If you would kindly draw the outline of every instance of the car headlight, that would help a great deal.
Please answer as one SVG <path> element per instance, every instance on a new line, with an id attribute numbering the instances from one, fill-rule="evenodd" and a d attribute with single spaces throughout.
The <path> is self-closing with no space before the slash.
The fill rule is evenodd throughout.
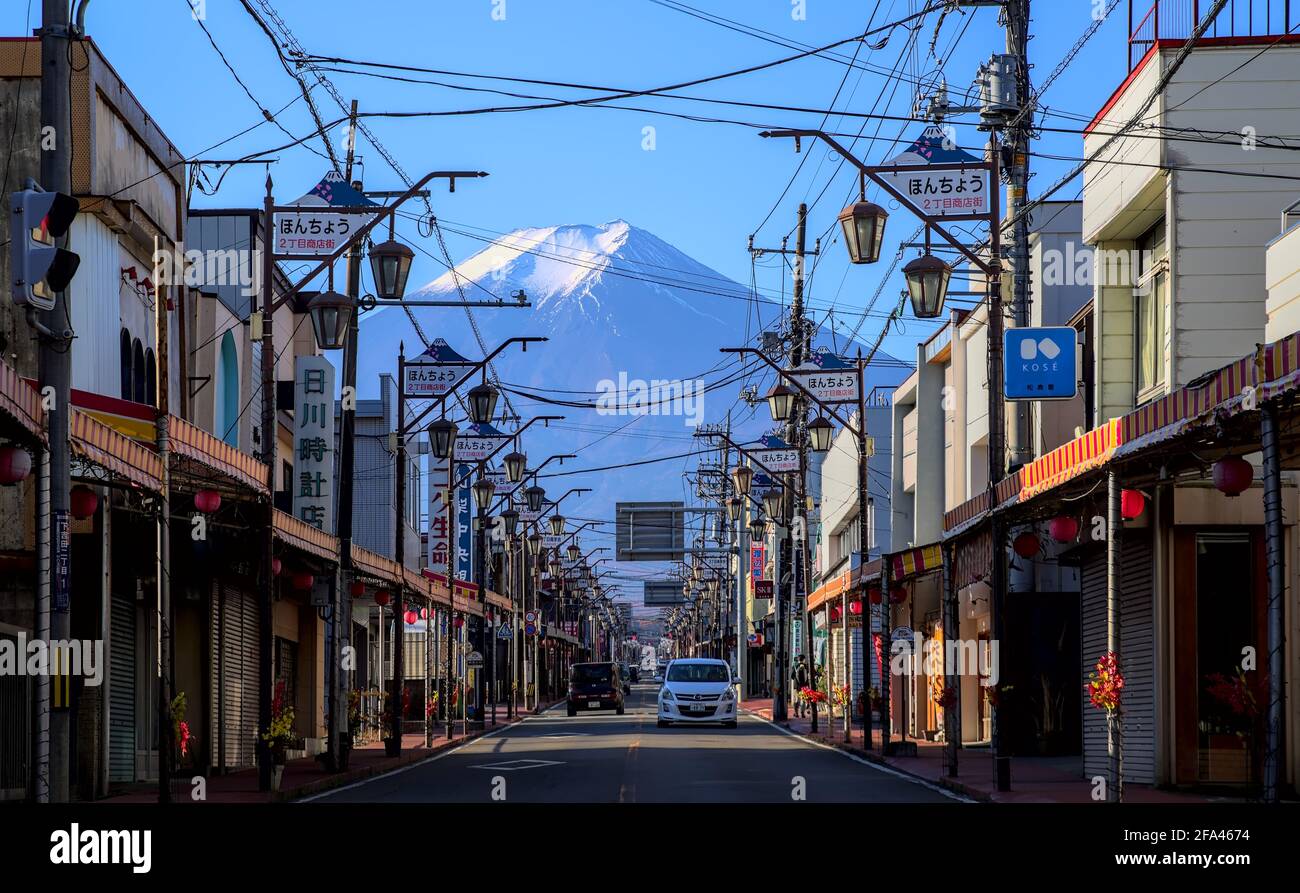
<path id="1" fill-rule="evenodd" d="M 721 700 L 726 701 L 735 700 L 735 692 L 734 688 L 729 687 L 721 694 Z"/>
<path id="2" fill-rule="evenodd" d="M 660 696 L 662 700 L 669 701 L 674 700 L 673 695 L 671 691 L 665 687 L 661 689 Z"/>

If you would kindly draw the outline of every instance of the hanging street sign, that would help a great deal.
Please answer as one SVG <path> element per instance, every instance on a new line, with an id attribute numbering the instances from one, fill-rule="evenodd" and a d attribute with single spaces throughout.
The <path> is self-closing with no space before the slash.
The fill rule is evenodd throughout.
<path id="1" fill-rule="evenodd" d="M 929 125 L 909 147 L 886 163 L 892 170 L 878 170 L 878 176 L 904 197 L 920 216 L 934 218 L 986 215 L 990 213 L 990 203 L 987 170 L 981 167 L 982 160 L 956 146 L 952 141 L 951 133 L 935 125 Z"/>
<path id="2" fill-rule="evenodd" d="M 754 599 L 771 599 L 773 595 L 774 582 L 770 580 L 756 580 L 754 583 Z"/>
<path id="3" fill-rule="evenodd" d="M 1028 327 L 1007 329 L 1004 333 L 1004 388 L 1006 400 L 1055 400 L 1072 398 L 1077 394 L 1078 371 L 1077 331 L 1070 326 L 1060 327 Z"/>
<path id="4" fill-rule="evenodd" d="M 497 450 L 511 440 L 513 436 L 497 430 L 488 423 L 474 423 L 461 430 L 457 434 L 454 453 L 456 462 L 475 462 L 484 461 Z"/>
<path id="5" fill-rule="evenodd" d="M 415 399 L 443 397 L 468 377 L 474 370 L 475 364 L 451 348 L 444 339 L 438 338 L 433 341 L 426 350 L 405 362 L 402 371 L 403 385 L 406 397 Z"/>
<path id="6" fill-rule="evenodd" d="M 428 534 L 427 538 L 428 568 L 435 573 L 446 576 L 448 567 L 448 527 L 445 507 L 443 500 L 450 484 L 448 460 L 438 460 L 430 456 L 429 460 L 428 495 L 429 499 L 428 512 Z"/>
<path id="7" fill-rule="evenodd" d="M 773 435 L 766 435 L 761 440 L 762 445 L 759 449 L 751 451 L 756 461 L 772 472 L 776 473 L 799 472 L 799 452 L 780 437 Z"/>
<path id="8" fill-rule="evenodd" d="M 809 359 L 787 373 L 821 402 L 831 404 L 858 402 L 858 369 L 856 363 L 844 359 L 827 350 L 823 349 L 813 353 Z"/>
<path id="9" fill-rule="evenodd" d="M 295 257 L 325 257 L 331 255 L 351 236 L 355 229 L 367 223 L 371 215 L 347 210 L 332 210 L 373 206 L 378 209 L 379 205 L 356 190 L 337 171 L 329 171 L 310 191 L 289 205 L 304 208 L 302 211 L 275 213 L 274 218 L 274 253 Z"/>
<path id="10" fill-rule="evenodd" d="M 294 385 L 293 478 L 289 482 L 293 495 L 292 509 L 295 517 L 329 534 L 334 534 L 335 418 L 334 387 L 335 367 L 323 356 L 299 356 L 295 358 Z"/>

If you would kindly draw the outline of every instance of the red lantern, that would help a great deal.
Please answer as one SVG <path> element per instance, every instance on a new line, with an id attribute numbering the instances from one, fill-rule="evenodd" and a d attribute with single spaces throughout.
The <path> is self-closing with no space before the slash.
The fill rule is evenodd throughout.
<path id="1" fill-rule="evenodd" d="M 849 603 L 849 610 L 851 615 L 860 615 L 862 612 L 862 605 L 860 601 L 854 600 Z"/>
<path id="2" fill-rule="evenodd" d="M 311 589 L 314 583 L 314 576 L 308 572 L 300 571 L 293 574 L 291 578 L 291 583 L 295 589 L 304 590 Z"/>
<path id="3" fill-rule="evenodd" d="M 381 607 L 388 605 L 390 600 L 390 593 L 386 590 L 379 590 L 375 595 L 375 603 Z"/>
<path id="4" fill-rule="evenodd" d="M 1022 558 L 1027 559 L 1031 558 L 1038 554 L 1041 546 L 1039 539 L 1035 533 L 1031 532 L 1025 532 L 1018 535 L 1013 542 L 1013 548 L 1017 555 Z"/>
<path id="5" fill-rule="evenodd" d="M 1131 520 L 1142 514 L 1145 506 L 1145 498 L 1140 491 L 1124 489 L 1121 494 L 1121 514 L 1124 520 Z"/>
<path id="6" fill-rule="evenodd" d="M 83 484 L 72 488 L 70 494 L 70 513 L 74 519 L 85 519 L 91 517 L 97 509 L 99 498 L 95 491 Z"/>
<path id="7" fill-rule="evenodd" d="M 273 558 L 271 567 L 273 576 L 279 576 L 282 570 L 282 561 L 278 558 Z"/>
<path id="8" fill-rule="evenodd" d="M 464 623 L 464 618 L 460 616 L 456 616 L 453 620 L 453 627 L 456 629 L 461 629 Z"/>
<path id="9" fill-rule="evenodd" d="M 420 619 L 424 620 L 428 618 L 428 607 L 422 607 L 419 612 Z"/>
<path id="10" fill-rule="evenodd" d="M 195 508 L 202 513 L 209 514 L 215 513 L 220 508 L 221 502 L 221 495 L 217 490 L 208 488 L 200 490 L 194 495 L 194 502 Z"/>
<path id="11" fill-rule="evenodd" d="M 1053 540 L 1062 543 L 1073 541 L 1077 537 L 1079 530 L 1079 523 L 1077 519 L 1071 516 L 1059 516 L 1052 519 L 1049 523 L 1049 533 Z"/>
<path id="12" fill-rule="evenodd" d="M 1213 465 L 1212 475 L 1214 486 L 1221 492 L 1230 497 L 1236 497 L 1250 487 L 1253 481 L 1253 468 L 1250 463 L 1238 456 L 1230 456 L 1219 460 Z"/>
<path id="13" fill-rule="evenodd" d="M 27 478 L 31 471 L 32 461 L 31 455 L 24 448 L 13 446 L 0 447 L 0 485 L 11 485 L 19 482 Z"/>
<path id="14" fill-rule="evenodd" d="M 829 623 L 836 623 L 840 621 L 841 615 L 841 610 L 837 607 L 831 607 L 829 614 Z"/>
<path id="15" fill-rule="evenodd" d="M 356 598 L 364 597 L 365 591 L 365 584 L 359 581 L 355 581 L 350 584 L 349 590 L 351 597 Z"/>
<path id="16" fill-rule="evenodd" d="M 897 585 L 891 588 L 890 597 L 891 604 L 900 604 L 906 601 L 908 597 L 908 593 L 905 587 Z"/>
<path id="17" fill-rule="evenodd" d="M 417 621 L 419 619 L 417 613 L 413 610 L 407 610 L 404 614 L 404 619 L 407 625 L 414 625 Z"/>
<path id="18" fill-rule="evenodd" d="M 869 602 L 872 604 L 882 604 L 882 595 L 879 587 L 871 587 L 869 590 Z"/>

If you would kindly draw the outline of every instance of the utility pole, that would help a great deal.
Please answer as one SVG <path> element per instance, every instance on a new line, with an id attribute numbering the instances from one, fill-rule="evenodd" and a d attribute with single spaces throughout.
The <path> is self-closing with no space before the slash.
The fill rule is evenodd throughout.
<path id="1" fill-rule="evenodd" d="M 67 641 L 70 636 L 69 594 L 70 590 L 70 389 L 72 344 L 69 336 L 61 337 L 52 334 L 66 332 L 70 317 L 67 290 L 56 293 L 54 307 L 43 314 L 43 323 L 50 333 L 40 338 L 39 361 L 41 390 L 53 390 L 53 406 L 48 413 L 50 562 L 52 574 L 52 604 L 49 631 L 51 641 Z M 40 121 L 42 132 L 53 134 L 53 148 L 42 150 L 40 167 L 41 187 L 47 191 L 72 194 L 71 165 L 71 41 L 68 0 L 42 0 Z M 49 801 L 66 804 L 70 798 L 70 758 L 71 714 L 66 702 L 51 711 L 49 719 Z"/>
<path id="2" fill-rule="evenodd" d="M 1005 135 L 1004 144 L 1009 147 L 1008 188 L 1007 212 L 1014 221 L 1011 234 L 1011 258 L 1013 269 L 1012 313 L 1015 327 L 1029 326 L 1031 302 L 1029 260 L 1029 218 L 1023 212 L 1026 203 L 1029 174 L 1029 142 L 1032 125 L 1032 112 L 1024 114 L 1018 111 Z M 1007 0 L 1003 8 L 1007 55 L 1014 56 L 1017 94 L 1022 112 L 1030 102 L 1027 53 L 1030 0 Z M 1012 466 L 1024 464 L 1032 458 L 1034 446 L 1031 442 L 1030 402 L 1021 401 L 1014 404 L 1012 423 L 1009 427 L 1007 452 Z"/>
<path id="3" fill-rule="evenodd" d="M 171 803 L 171 763 L 173 736 L 170 705 L 173 686 L 173 633 L 170 576 L 170 520 L 171 516 L 169 458 L 169 325 L 166 289 L 177 287 L 155 271 L 155 330 L 157 353 L 155 392 L 157 401 L 155 421 L 156 444 L 162 467 L 162 485 L 159 506 L 157 585 L 159 628 L 158 698 L 157 702 L 159 762 L 158 790 L 160 803 Z M 155 236 L 154 257 L 160 257 L 158 241 Z"/>

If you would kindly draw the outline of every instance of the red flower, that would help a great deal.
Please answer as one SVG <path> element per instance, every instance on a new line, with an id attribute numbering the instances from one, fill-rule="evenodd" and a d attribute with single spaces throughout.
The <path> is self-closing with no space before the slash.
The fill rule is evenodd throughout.
<path id="1" fill-rule="evenodd" d="M 1118 665 L 1118 655 L 1114 652 L 1108 652 L 1099 658 L 1086 686 L 1092 706 L 1113 713 L 1119 709 L 1122 692 L 1124 685 L 1124 679 Z"/>

